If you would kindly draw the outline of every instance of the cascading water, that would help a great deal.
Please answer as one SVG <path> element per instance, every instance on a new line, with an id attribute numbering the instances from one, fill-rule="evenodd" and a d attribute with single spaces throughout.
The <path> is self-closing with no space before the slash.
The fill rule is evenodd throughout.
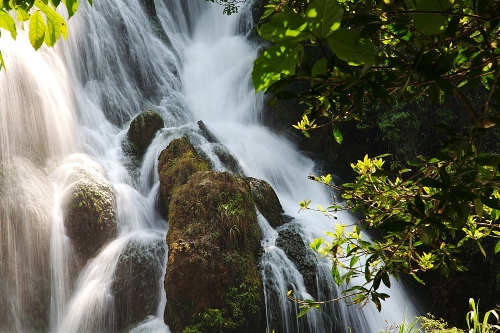
<path id="1" fill-rule="evenodd" d="M 408 318 L 415 314 L 398 285 L 391 287 L 391 297 L 380 314 L 370 304 L 361 310 L 341 302 L 324 306 L 320 311 L 312 310 L 303 318 L 297 320 L 297 306 L 285 298 L 291 288 L 295 296 L 323 300 L 334 298 L 339 294 L 330 276 L 330 263 L 307 257 L 316 270 L 307 278 L 280 246 L 283 234 L 290 234 L 307 244 L 331 228 L 332 221 L 320 215 L 297 211 L 297 201 L 307 198 L 319 203 L 329 203 L 328 193 L 306 178 L 314 169 L 314 163 L 298 153 L 290 142 L 260 125 L 263 97 L 254 93 L 250 80 L 251 67 L 258 48 L 245 34 L 251 25 L 250 2 L 239 15 L 223 16 L 219 7 L 200 0 L 163 0 L 141 2 L 137 0 L 99 0 L 91 8 L 83 2 L 76 16 L 68 22 L 70 35 L 67 41 L 60 41 L 54 50 L 44 47 L 35 53 L 22 32 L 14 43 L 5 33 L 0 40 L 7 71 L 0 73 L 0 237 L 0 332 L 112 332 L 124 329 L 133 313 L 133 301 L 127 298 L 127 287 L 131 284 L 120 272 L 134 269 L 122 263 L 128 260 L 147 260 L 153 266 L 148 274 L 159 278 L 152 283 L 150 301 L 154 309 L 133 332 L 170 332 L 162 320 L 166 300 L 161 277 L 165 274 L 166 248 L 164 239 L 168 226 L 156 209 L 159 181 L 156 169 L 158 155 L 172 139 L 185 136 L 208 155 L 217 171 L 225 170 L 214 151 L 217 144 L 208 142 L 200 133 L 195 121 L 202 119 L 218 140 L 234 154 L 245 175 L 268 181 L 275 189 L 286 213 L 294 220 L 274 231 L 263 217 L 259 218 L 263 239 L 262 274 L 265 289 L 268 330 L 278 332 L 346 332 L 349 326 L 356 332 L 376 332 L 388 323 L 400 322 L 404 312 Z M 69 238 L 64 212 L 75 189 L 90 183 L 106 183 L 108 178 L 113 190 L 108 203 L 115 207 L 116 233 L 89 262 L 82 262 L 78 247 Z M 166 127 L 159 131 L 145 155 L 138 171 L 132 172 L 132 163 L 122 146 L 131 119 L 143 110 L 154 110 L 163 117 Z M 352 218 L 347 214 L 338 217 L 348 223 Z"/>

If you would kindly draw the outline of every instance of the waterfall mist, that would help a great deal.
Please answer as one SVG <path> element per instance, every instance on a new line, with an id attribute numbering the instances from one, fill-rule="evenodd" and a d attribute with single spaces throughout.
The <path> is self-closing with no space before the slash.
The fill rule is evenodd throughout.
<path id="1" fill-rule="evenodd" d="M 7 70 L 0 72 L 0 243 L 0 332 L 119 332 L 129 324 L 120 309 L 130 306 L 120 268 L 120 259 L 139 252 L 151 261 L 155 276 L 164 276 L 167 250 L 165 240 L 169 224 L 158 211 L 159 178 L 156 171 L 159 154 L 173 139 L 185 136 L 208 156 L 217 171 L 227 171 L 214 151 L 223 144 L 236 158 L 244 175 L 265 180 L 274 187 L 286 214 L 293 220 L 276 230 L 259 214 L 263 252 L 260 267 L 265 290 L 268 332 L 349 332 L 376 332 L 388 323 L 399 323 L 404 315 L 410 319 L 417 313 L 402 288 L 395 282 L 380 314 L 371 303 L 360 310 L 343 302 L 332 303 L 297 320 L 298 306 L 285 298 L 289 289 L 298 297 L 328 300 L 340 294 L 330 275 L 331 263 L 319 258 L 309 257 L 314 269 L 311 285 L 278 243 L 281 234 L 291 234 L 306 245 L 332 228 L 334 222 L 319 214 L 298 211 L 297 202 L 306 198 L 326 206 L 331 200 L 328 191 L 306 178 L 315 168 L 314 161 L 300 154 L 291 142 L 261 125 L 264 97 L 254 92 L 250 78 L 253 61 L 258 53 L 258 45 L 247 35 L 253 23 L 250 0 L 246 2 L 238 15 L 224 16 L 221 7 L 201 0 L 163 0 L 149 1 L 127 0 L 97 0 L 92 7 L 82 1 L 77 13 L 68 23 L 69 36 L 66 41 L 60 40 L 53 49 L 44 46 L 35 53 L 22 30 L 15 41 L 3 33 L 0 44 Z M 68 210 L 79 189 L 93 184 L 113 190 L 106 202 L 114 210 L 110 218 L 117 223 L 112 235 L 89 259 L 69 237 Z M 145 110 L 152 110 L 163 116 L 165 127 L 158 132 L 137 167 L 124 146 L 131 119 Z M 151 299 L 156 308 L 136 326 L 127 328 L 134 332 L 170 332 L 162 319 L 166 301 L 161 277 L 154 282 Z M 200 132 L 197 120 L 203 120 L 220 143 L 209 142 Z M 340 214 L 339 220 L 348 224 L 354 220 L 349 214 Z"/>

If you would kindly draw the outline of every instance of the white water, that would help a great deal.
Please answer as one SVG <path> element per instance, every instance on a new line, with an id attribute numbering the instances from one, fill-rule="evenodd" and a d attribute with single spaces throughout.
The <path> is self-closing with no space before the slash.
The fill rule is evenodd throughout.
<path id="1" fill-rule="evenodd" d="M 212 144 L 199 134 L 196 121 L 202 119 L 219 140 L 235 155 L 246 175 L 268 181 L 275 189 L 286 213 L 295 218 L 293 222 L 306 244 L 333 227 L 333 221 L 317 214 L 297 213 L 299 200 L 310 199 L 319 204 L 327 204 L 330 199 L 320 186 L 308 180 L 307 176 L 314 170 L 314 162 L 299 154 L 293 144 L 260 125 L 263 97 L 254 93 L 250 80 L 251 65 L 257 54 L 256 47 L 237 31 L 250 25 L 248 15 L 227 17 L 221 14 L 221 8 L 201 0 L 155 0 L 159 22 L 154 26 L 138 0 L 96 0 L 93 8 L 82 2 L 77 15 L 68 22 L 70 37 L 53 50 L 45 47 L 34 53 L 22 32 L 15 43 L 3 33 L 0 43 L 8 71 L 0 74 L 0 162 L 15 165 L 6 172 L 7 196 L 0 194 L 1 276 L 6 281 L 0 292 L 0 301 L 9 300 L 2 310 L 0 331 L 28 332 L 38 327 L 30 312 L 41 304 L 49 305 L 45 313 L 51 333 L 116 331 L 116 316 L 111 288 L 119 255 L 133 239 L 152 244 L 165 236 L 167 224 L 156 211 L 155 201 L 158 192 L 157 157 L 171 140 L 184 135 L 210 155 Z M 286 299 L 285 293 L 292 288 L 296 297 L 311 298 L 298 271 L 275 242 L 279 234 L 260 218 L 263 241 L 262 274 L 266 286 L 267 318 L 269 332 L 347 332 L 347 327 L 353 328 L 353 332 L 376 332 L 388 323 L 400 323 L 404 312 L 408 318 L 416 313 L 398 285 L 391 287 L 391 299 L 383 304 L 382 314 L 370 304 L 361 310 L 341 303 L 310 311 L 304 318 L 296 319 L 297 307 Z M 117 236 L 76 275 L 72 245 L 65 234 L 61 206 L 64 198 L 80 169 L 105 175 L 112 184 L 116 196 Z M 157 112 L 165 119 L 165 128 L 158 133 L 145 156 L 138 175 L 131 174 L 127 166 L 130 162 L 120 147 L 130 121 L 136 114 L 149 109 Z M 164 294 L 161 280 L 158 284 L 159 303 L 157 311 L 143 321 L 133 332 L 170 332 L 163 322 Z M 320 262 L 317 267 L 318 294 L 322 301 L 338 294 L 329 274 L 329 262 Z M 49 300 L 40 301 L 27 286 L 36 274 L 44 278 L 33 286 L 47 285 Z M 339 220 L 350 224 L 352 218 L 348 215 L 340 215 Z M 161 25 L 169 40 L 155 33 Z M 223 166 L 213 156 L 215 168 L 223 171 Z"/>

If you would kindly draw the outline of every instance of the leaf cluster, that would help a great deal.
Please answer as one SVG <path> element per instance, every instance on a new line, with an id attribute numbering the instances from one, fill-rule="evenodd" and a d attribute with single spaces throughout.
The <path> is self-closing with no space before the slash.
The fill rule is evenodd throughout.
<path id="1" fill-rule="evenodd" d="M 500 1 L 468 0 L 385 0 L 354 1 L 320 0 L 271 0 L 257 30 L 262 38 L 274 43 L 255 60 L 252 76 L 256 91 L 260 90 L 272 95 L 270 104 L 280 99 L 296 99 L 307 105 L 307 113 L 311 120 L 321 117 L 327 117 L 331 123 L 359 118 L 363 105 L 410 100 L 426 95 L 433 102 L 443 102 L 445 95 L 459 95 L 458 88 L 466 84 L 471 90 L 480 83 L 493 93 L 492 97 L 497 97 L 498 93 L 490 89 L 497 82 L 499 67 L 499 52 L 498 47 L 500 20 Z M 483 115 L 465 101 L 466 109 L 476 123 L 484 122 Z M 290 86 L 295 82 L 307 83 L 308 87 L 299 93 L 291 91 Z"/>
<path id="2" fill-rule="evenodd" d="M 23 30 L 25 29 L 25 23 L 27 23 L 29 40 L 34 49 L 38 50 L 44 43 L 48 46 L 54 46 L 61 34 L 65 40 L 68 34 L 67 26 L 65 19 L 55 10 L 61 2 L 61 0 L 0 0 L 0 27 L 10 33 L 12 38 L 16 40 L 17 34 L 17 28 L 16 21 L 20 22 Z M 68 13 L 68 18 L 72 17 L 78 8 L 78 0 L 62 0 Z M 0 70 L 6 66 L 0 51 Z M 92 0 L 88 2 L 92 5 Z"/>

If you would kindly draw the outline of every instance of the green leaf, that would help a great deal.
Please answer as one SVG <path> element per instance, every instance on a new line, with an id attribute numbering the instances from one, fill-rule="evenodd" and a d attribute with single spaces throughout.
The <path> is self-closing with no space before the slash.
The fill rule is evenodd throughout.
<path id="1" fill-rule="evenodd" d="M 68 19 L 72 17 L 74 15 L 78 8 L 78 0 L 63 0 L 68 12 Z"/>
<path id="2" fill-rule="evenodd" d="M 260 36 L 267 40 L 280 43 L 287 42 L 299 42 L 314 37 L 306 30 L 307 26 L 307 23 L 303 17 L 288 9 L 287 11 L 281 12 L 273 16 L 270 21 L 262 24 L 258 29 Z"/>
<path id="3" fill-rule="evenodd" d="M 359 34 L 357 31 L 350 29 L 340 28 L 330 34 L 332 35 L 328 39 L 328 43 L 332 51 L 341 59 L 352 65 L 360 65 L 364 64 L 369 65 L 376 65 L 374 46 L 370 40 L 359 38 Z"/>
<path id="4" fill-rule="evenodd" d="M 496 244 L 494 249 L 494 253 L 497 254 L 500 250 L 500 239 Z"/>
<path id="5" fill-rule="evenodd" d="M 321 58 L 315 63 L 311 71 L 311 75 L 314 77 L 321 75 L 325 76 L 327 75 L 327 71 L 328 59 L 324 58 Z"/>
<path id="6" fill-rule="evenodd" d="M 340 130 L 337 126 L 333 125 L 332 124 L 333 134 L 333 135 L 337 143 L 342 144 L 343 138 L 342 134 L 341 134 Z"/>
<path id="7" fill-rule="evenodd" d="M 343 14 L 343 9 L 336 0 L 318 0 L 310 2 L 305 13 L 305 19 L 308 24 L 308 26 L 315 36 L 319 38 L 326 38 L 334 31 L 339 29 Z"/>
<path id="8" fill-rule="evenodd" d="M 389 274 L 386 272 L 385 271 L 382 275 L 382 280 L 385 286 L 389 288 L 390 288 L 391 285 L 390 280 Z"/>
<path id="9" fill-rule="evenodd" d="M 17 20 L 21 22 L 23 22 L 29 20 L 31 16 L 23 9 L 19 7 L 18 9 L 17 7 Z"/>
<path id="10" fill-rule="evenodd" d="M 435 12 L 437 13 L 423 14 L 414 14 L 415 29 L 426 35 L 434 35 L 446 30 L 447 26 L 447 16 L 443 15 L 437 12 L 442 12 L 449 8 L 451 4 L 450 0 L 417 0 L 416 11 L 424 11 Z"/>
<path id="11" fill-rule="evenodd" d="M 49 6 L 40 1 L 36 0 L 35 5 L 47 16 L 47 23 L 45 31 L 45 35 L 44 42 L 49 46 L 54 46 L 58 38 L 62 34 L 64 38 L 67 38 L 67 30 L 66 23 L 62 16 L 59 14 Z"/>
<path id="12" fill-rule="evenodd" d="M 45 26 L 43 18 L 39 10 L 36 10 L 32 15 L 30 20 L 29 27 L 29 38 L 30 42 L 37 51 L 43 43 L 45 34 Z"/>
<path id="13" fill-rule="evenodd" d="M 312 309 L 312 307 L 306 306 L 304 307 L 302 307 L 302 308 L 299 313 L 298 312 L 297 318 L 299 318 L 306 314 L 306 313 Z"/>
<path id="14" fill-rule="evenodd" d="M 0 50 L 0 71 L 3 68 L 5 71 L 6 69 L 2 53 L 1 52 Z"/>
<path id="15" fill-rule="evenodd" d="M 0 28 L 2 28 L 10 32 L 12 38 L 15 40 L 17 35 L 16 26 L 14 19 L 7 13 L 4 11 L 0 9 Z"/>
<path id="16" fill-rule="evenodd" d="M 252 78 L 256 92 L 260 90 L 265 91 L 272 84 L 280 80 L 282 74 L 288 75 L 295 74 L 297 63 L 298 65 L 300 54 L 305 51 L 301 45 L 292 43 L 288 44 L 280 44 L 272 46 L 263 52 L 264 53 L 254 61 L 254 65 L 252 73 Z"/>
<path id="17" fill-rule="evenodd" d="M 425 205 L 423 201 L 420 196 L 421 195 L 417 195 L 415 198 L 415 205 L 417 209 L 422 216 L 425 216 Z"/>

